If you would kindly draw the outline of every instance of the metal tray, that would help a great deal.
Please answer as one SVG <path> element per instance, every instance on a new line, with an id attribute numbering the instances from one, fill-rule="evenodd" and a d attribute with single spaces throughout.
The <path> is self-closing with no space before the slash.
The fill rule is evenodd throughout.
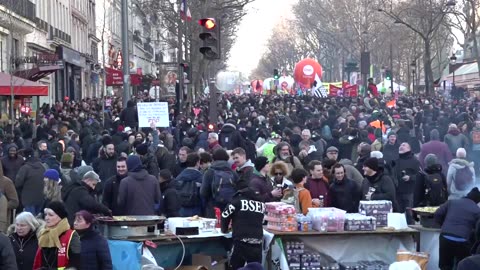
<path id="1" fill-rule="evenodd" d="M 155 225 L 161 223 L 162 223 L 167 219 L 163 216 L 154 216 L 156 215 L 148 216 L 137 216 L 134 215 L 130 216 L 120 216 L 108 217 L 104 216 L 95 218 L 99 224 L 104 224 L 108 226 L 150 226 Z M 124 220 L 117 220 L 114 218 L 127 218 Z"/>

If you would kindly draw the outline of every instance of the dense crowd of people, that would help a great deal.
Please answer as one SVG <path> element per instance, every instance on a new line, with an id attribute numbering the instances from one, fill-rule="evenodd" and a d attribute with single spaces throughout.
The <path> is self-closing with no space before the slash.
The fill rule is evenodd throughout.
<path id="1" fill-rule="evenodd" d="M 445 100 L 441 98 L 399 97 L 393 106 L 384 98 L 316 98 L 309 96 L 288 96 L 224 95 L 219 98 L 217 120 L 208 119 L 209 105 L 207 98 L 188 105 L 190 113 L 180 113 L 170 105 L 170 126 L 166 128 L 139 128 L 135 102 L 148 102 L 148 96 L 129 100 L 126 109 L 115 99 L 103 110 L 102 101 L 96 99 L 62 102 L 42 106 L 35 119 L 25 116 L 0 132 L 0 192 L 0 228 L 9 238 L 0 238 L 0 269 L 47 269 L 58 267 L 75 267 L 79 269 L 112 269 L 110 254 L 105 239 L 94 230 L 95 215 L 163 215 L 167 217 L 216 216 L 221 211 L 222 231 L 227 232 L 232 221 L 234 250 L 231 261 L 233 269 L 238 269 L 247 263 L 261 262 L 262 227 L 265 202 L 282 201 L 294 204 L 297 211 L 306 214 L 311 207 L 336 207 L 349 212 L 357 212 L 360 200 L 392 200 L 394 212 L 405 213 L 409 225 L 417 219 L 410 209 L 419 206 L 441 206 L 434 217 L 443 226 L 440 238 L 440 269 L 452 269 L 457 262 L 478 264 L 480 250 L 470 251 L 480 234 L 472 234 L 480 217 L 480 191 L 475 187 L 480 164 L 480 99 Z"/>

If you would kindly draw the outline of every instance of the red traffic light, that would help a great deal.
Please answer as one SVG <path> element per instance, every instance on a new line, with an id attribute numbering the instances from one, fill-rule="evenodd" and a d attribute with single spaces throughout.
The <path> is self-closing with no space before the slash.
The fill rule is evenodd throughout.
<path id="1" fill-rule="evenodd" d="M 211 18 L 204 18 L 199 20 L 199 24 L 204 27 L 208 30 L 211 30 L 215 28 L 216 26 L 216 24 L 215 19 Z"/>

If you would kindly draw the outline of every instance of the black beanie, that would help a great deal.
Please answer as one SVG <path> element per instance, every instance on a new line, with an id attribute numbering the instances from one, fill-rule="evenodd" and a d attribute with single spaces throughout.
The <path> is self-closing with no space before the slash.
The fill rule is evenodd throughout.
<path id="1" fill-rule="evenodd" d="M 63 203 L 58 201 L 52 201 L 45 207 L 49 209 L 50 209 L 56 213 L 61 219 L 68 217 L 68 213 Z"/>
<path id="2" fill-rule="evenodd" d="M 143 143 L 139 145 L 135 148 L 137 154 L 142 155 L 142 156 L 147 155 L 148 151 L 148 145 L 144 143 Z"/>
<path id="3" fill-rule="evenodd" d="M 363 167 L 367 167 L 374 171 L 378 172 L 379 170 L 379 163 L 378 159 L 373 157 L 366 160 L 363 165 L 365 166 Z"/>
<path id="4" fill-rule="evenodd" d="M 470 199 L 476 203 L 476 204 L 480 203 L 480 192 L 478 188 L 476 187 L 474 187 L 467 195 L 466 197 Z"/>
<path id="5" fill-rule="evenodd" d="M 254 166 L 257 171 L 261 171 L 268 163 L 268 158 L 261 156 L 262 157 L 257 157 L 254 162 Z"/>

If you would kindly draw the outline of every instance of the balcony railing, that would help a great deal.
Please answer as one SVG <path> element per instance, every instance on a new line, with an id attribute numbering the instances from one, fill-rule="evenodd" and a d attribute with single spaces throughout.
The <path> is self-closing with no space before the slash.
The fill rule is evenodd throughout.
<path id="1" fill-rule="evenodd" d="M 36 9 L 35 4 L 34 4 L 28 0 L 0 0 L 0 5 L 4 6 L 8 9 L 25 18 L 33 22 L 35 22 L 36 13 Z"/>
<path id="2" fill-rule="evenodd" d="M 154 50 L 152 46 L 151 47 L 150 43 L 144 43 L 144 50 L 150 54 L 152 56 L 154 56 Z"/>

